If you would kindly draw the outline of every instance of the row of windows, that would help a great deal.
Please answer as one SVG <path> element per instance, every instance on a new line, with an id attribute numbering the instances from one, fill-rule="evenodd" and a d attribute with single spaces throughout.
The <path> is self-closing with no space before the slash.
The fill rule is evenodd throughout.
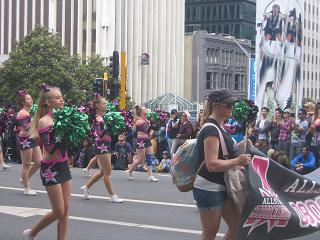
<path id="1" fill-rule="evenodd" d="M 187 6 L 185 12 L 186 17 L 186 21 L 203 21 L 222 20 L 226 20 L 245 19 L 249 19 L 253 21 L 254 21 L 255 11 L 256 11 L 255 6 L 242 5 L 238 4 L 236 5 L 229 5 L 207 6 L 198 6 L 200 7 L 194 6 Z"/>
<path id="2" fill-rule="evenodd" d="M 314 4 L 312 7 L 312 14 L 315 15 L 316 13 L 316 16 L 319 16 L 319 11 L 318 7 L 315 8 Z M 311 4 L 308 4 L 308 12 L 311 13 Z M 304 9 L 306 12 L 307 6 L 307 4 L 305 0 L 304 5 Z"/>
<path id="3" fill-rule="evenodd" d="M 315 28 L 315 24 L 313 21 L 311 25 L 310 19 L 308 22 L 308 28 L 310 31 L 311 27 L 313 32 L 314 31 L 316 30 L 318 33 L 319 27 L 317 22 L 316 26 Z M 306 19 L 304 19 L 304 26 L 306 27 L 307 26 L 306 21 Z M 310 26 L 312 25 L 312 27 Z"/>
<path id="4" fill-rule="evenodd" d="M 313 80 L 317 81 L 318 79 L 318 72 L 312 72 L 310 73 L 309 71 L 305 72 L 307 71 L 303 71 L 303 79 L 308 80 L 314 81 Z M 319 79 L 320 81 L 320 77 L 319 75 Z"/>
<path id="5" fill-rule="evenodd" d="M 247 60 L 246 54 L 237 52 L 232 51 L 217 49 L 212 48 L 208 48 L 207 50 L 206 61 L 208 63 L 219 63 L 223 65 L 227 65 L 246 66 L 247 64 L 246 58 Z"/>
<path id="6" fill-rule="evenodd" d="M 307 46 L 315 47 L 318 48 L 318 40 L 311 39 L 308 37 L 309 38 L 304 37 L 304 41 L 306 45 L 307 43 Z"/>
<path id="7" fill-rule="evenodd" d="M 303 59 L 305 63 L 308 62 L 306 63 L 318 64 L 318 56 L 311 55 L 311 57 L 308 53 L 306 58 L 306 54 L 304 54 Z"/>
<path id="8" fill-rule="evenodd" d="M 311 98 L 313 100 L 318 101 L 319 99 L 320 93 L 320 89 L 312 88 L 303 88 L 303 98 Z"/>
<path id="9" fill-rule="evenodd" d="M 244 90 L 245 84 L 245 76 L 242 74 L 234 74 L 234 77 L 232 74 L 228 73 L 221 73 L 220 82 L 220 86 L 218 86 L 218 73 L 216 72 L 207 72 L 206 79 L 206 90 L 211 90 L 215 89 L 219 87 L 227 89 L 238 90 Z"/>

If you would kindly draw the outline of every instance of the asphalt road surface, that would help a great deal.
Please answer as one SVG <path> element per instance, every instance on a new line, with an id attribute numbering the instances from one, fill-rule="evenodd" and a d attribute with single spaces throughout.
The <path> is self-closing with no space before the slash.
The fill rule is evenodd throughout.
<path id="1" fill-rule="evenodd" d="M 71 204 L 69 230 L 67 240 L 93 240 L 97 239 L 120 240 L 126 239 L 131 240 L 192 240 L 201 238 L 201 227 L 198 212 L 194 204 L 192 193 L 180 193 L 172 183 L 168 174 L 155 174 L 161 181 L 155 184 L 146 181 L 146 173 L 138 172 L 134 174 L 134 180 L 129 181 L 123 171 L 112 171 L 112 180 L 114 187 L 119 196 L 125 199 L 125 203 L 111 203 L 102 180 L 94 185 L 90 190 L 91 200 L 84 200 L 79 189 L 88 180 L 80 169 L 72 168 L 73 190 Z M 0 240 L 20 240 L 24 229 L 29 228 L 51 207 L 44 188 L 40 181 L 39 172 L 31 178 L 31 187 L 39 192 L 37 196 L 24 196 L 22 192 L 23 188 L 19 182 L 21 165 L 13 165 L 9 171 L 0 171 Z M 56 224 L 52 224 L 37 236 L 37 240 L 56 240 Z M 226 226 L 223 221 L 216 240 L 222 239 L 226 230 Z M 320 233 L 298 239 L 320 240 Z"/>

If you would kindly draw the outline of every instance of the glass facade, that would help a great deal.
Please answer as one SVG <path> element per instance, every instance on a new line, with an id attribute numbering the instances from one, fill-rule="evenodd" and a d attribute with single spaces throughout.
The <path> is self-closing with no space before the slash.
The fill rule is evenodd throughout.
<path id="1" fill-rule="evenodd" d="M 192 32 L 198 30 L 205 30 L 210 33 L 220 33 L 229 34 L 241 39 L 247 39 L 255 41 L 255 24 L 256 0 L 249 1 L 247 0 L 238 1 L 232 0 L 221 1 L 213 0 L 186 0 L 185 24 L 185 32 Z"/>

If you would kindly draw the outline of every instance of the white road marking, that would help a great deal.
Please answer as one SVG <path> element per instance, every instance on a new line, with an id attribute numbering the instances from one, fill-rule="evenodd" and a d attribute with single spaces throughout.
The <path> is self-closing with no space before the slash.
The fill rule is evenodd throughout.
<path id="1" fill-rule="evenodd" d="M 165 202 L 149 201 L 145 200 L 129 199 L 123 199 L 127 202 L 130 202 L 148 204 L 161 205 L 178 207 L 195 208 L 197 207 L 194 205 L 188 204 L 184 204 Z M 0 189 L 18 191 L 23 191 L 23 188 L 19 188 L 11 187 L 0 186 Z M 90 199 L 97 199 L 110 200 L 110 197 L 109 197 L 90 195 Z M 38 193 L 48 194 L 47 193 L 47 192 L 42 190 L 38 190 L 32 189 L 34 190 Z M 83 198 L 83 195 L 81 194 L 76 194 L 72 193 L 72 196 L 76 197 L 80 197 Z"/>
<path id="2" fill-rule="evenodd" d="M 201 235 L 201 231 L 188 229 L 160 226 L 141 224 L 126 222 L 114 221 L 110 220 L 90 218 L 84 217 L 73 216 L 69 216 L 69 218 L 74 220 L 81 221 L 98 223 L 122 226 L 139 228 L 156 230 L 183 233 Z M 50 211 L 49 209 L 31 208 L 18 207 L 12 206 L 6 206 L 0 205 L 0 213 L 22 217 L 24 218 L 38 215 L 42 216 L 46 214 L 46 213 Z M 222 237 L 226 234 L 220 233 L 217 234 L 218 237 Z"/>

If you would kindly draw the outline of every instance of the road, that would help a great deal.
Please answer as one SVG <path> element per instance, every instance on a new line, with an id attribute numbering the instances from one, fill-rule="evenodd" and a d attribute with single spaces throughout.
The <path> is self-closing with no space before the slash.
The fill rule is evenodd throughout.
<path id="1" fill-rule="evenodd" d="M 70 213 L 70 222 L 67 239 L 71 240 L 98 239 L 118 240 L 122 239 L 137 240 L 177 240 L 181 239 L 186 240 L 201 239 L 201 229 L 198 212 L 194 204 L 192 193 L 180 193 L 171 182 L 169 175 L 165 174 L 155 174 L 161 180 L 157 183 L 146 182 L 146 173 L 134 173 L 135 180 L 131 181 L 127 179 L 123 171 L 112 171 L 112 178 L 114 187 L 120 197 L 125 198 L 125 203 L 111 203 L 102 181 L 93 186 L 90 191 L 91 200 L 84 200 L 78 189 L 89 179 L 82 174 L 81 169 L 72 168 L 73 190 Z M 23 196 L 22 187 L 18 180 L 21 165 L 13 165 L 9 171 L 0 171 L 0 240 L 22 240 L 21 233 L 24 229 L 29 228 L 47 211 L 51 208 L 44 188 L 41 184 L 38 174 L 31 178 L 32 188 L 38 191 L 38 196 Z M 56 224 L 52 224 L 37 236 L 37 240 L 56 240 Z M 226 230 L 226 226 L 223 221 L 216 240 L 222 239 Z M 306 237 L 298 239 L 318 240 L 320 235 L 318 233 L 306 238 Z"/>

